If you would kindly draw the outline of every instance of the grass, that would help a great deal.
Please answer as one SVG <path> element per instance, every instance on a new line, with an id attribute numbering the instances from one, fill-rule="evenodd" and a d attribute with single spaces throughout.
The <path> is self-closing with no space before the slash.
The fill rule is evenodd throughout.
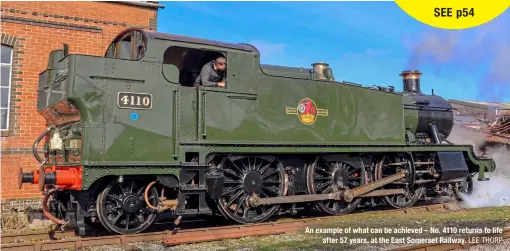
<path id="1" fill-rule="evenodd" d="M 171 248 L 173 250 L 262 250 L 266 251 L 295 250 L 370 250 L 387 249 L 410 244 L 385 243 L 385 244 L 378 243 L 381 236 L 388 240 L 392 237 L 397 238 L 424 238 L 440 236 L 464 236 L 468 234 L 475 234 L 474 229 L 479 229 L 510 226 L 510 207 L 495 207 L 470 210 L 462 210 L 450 212 L 432 212 L 412 214 L 393 214 L 389 213 L 348 215 L 332 219 L 321 223 L 320 226 L 301 230 L 295 233 L 280 235 L 257 237 L 250 237 L 233 240 L 228 240 L 198 244 L 184 245 Z M 385 233 L 384 229 L 401 229 L 404 228 L 415 229 L 421 228 L 423 233 Z M 336 234 L 328 233 L 316 233 L 317 229 L 324 231 L 332 228 L 345 230 L 350 228 L 350 231 Z M 365 232 L 355 234 L 353 230 L 364 227 Z M 441 232 L 435 234 L 428 231 L 432 226 Z M 364 239 L 366 244 L 350 243 L 354 240 L 360 241 Z M 470 230 L 461 234 L 460 230 Z M 336 240 L 336 243 L 331 243 L 331 240 Z M 369 243 L 373 240 L 377 243 Z"/>

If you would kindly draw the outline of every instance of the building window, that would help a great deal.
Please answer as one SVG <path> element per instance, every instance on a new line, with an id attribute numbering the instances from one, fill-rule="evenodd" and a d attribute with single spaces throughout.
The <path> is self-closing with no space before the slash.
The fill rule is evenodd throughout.
<path id="1" fill-rule="evenodd" d="M 0 131 L 7 131 L 9 123 L 9 109 L 10 103 L 11 83 L 12 67 L 13 51 L 13 47 L 2 44 L 1 47 L 1 81 L 0 112 Z"/>

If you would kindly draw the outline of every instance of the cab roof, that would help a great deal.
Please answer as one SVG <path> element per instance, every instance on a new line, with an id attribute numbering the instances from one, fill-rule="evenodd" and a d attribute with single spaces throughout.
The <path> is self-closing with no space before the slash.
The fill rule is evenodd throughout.
<path id="1" fill-rule="evenodd" d="M 259 51 L 253 46 L 248 44 L 240 43 L 230 43 L 212 40 L 193 37 L 172 34 L 134 28 L 130 28 L 122 31 L 113 39 L 112 43 L 116 42 L 123 39 L 126 35 L 134 31 L 138 31 L 143 33 L 146 39 L 155 39 L 173 41 L 188 43 L 207 45 L 225 48 L 240 50 L 254 53 L 259 54 Z"/>
<path id="2" fill-rule="evenodd" d="M 254 52 L 258 53 L 258 50 L 253 46 L 248 44 L 236 43 L 230 43 L 212 40 L 204 39 L 193 37 L 178 35 L 174 34 L 157 32 L 153 31 L 144 31 L 148 38 L 149 39 L 158 39 L 165 40 L 182 42 L 200 44 L 214 46 L 227 48 L 241 50 L 250 52 Z"/>

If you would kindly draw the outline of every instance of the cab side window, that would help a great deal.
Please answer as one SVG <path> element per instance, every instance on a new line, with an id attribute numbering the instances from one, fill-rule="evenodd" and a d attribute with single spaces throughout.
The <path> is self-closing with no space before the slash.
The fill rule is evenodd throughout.
<path id="1" fill-rule="evenodd" d="M 171 46 L 165 50 L 163 57 L 163 72 L 166 79 L 170 82 L 184 86 L 192 87 L 200 72 L 203 66 L 220 56 L 226 58 L 226 53 L 218 51 L 182 47 L 178 46 Z M 172 76 L 174 71 L 178 71 L 179 77 Z M 170 79 L 178 79 L 178 81 L 170 81 Z M 172 70 L 175 66 L 176 70 Z"/>

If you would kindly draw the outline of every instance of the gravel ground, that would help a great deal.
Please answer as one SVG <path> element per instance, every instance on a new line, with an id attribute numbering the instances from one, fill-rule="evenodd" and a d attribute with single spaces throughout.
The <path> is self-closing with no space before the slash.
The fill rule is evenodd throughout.
<path id="1" fill-rule="evenodd" d="M 510 250 L 510 239 L 506 238 L 508 239 L 503 239 L 503 241 L 499 243 L 489 244 L 485 244 L 473 246 L 467 249 L 457 249 L 457 251 L 484 251 L 488 250 L 493 251 L 506 251 Z"/>
<path id="2" fill-rule="evenodd" d="M 226 247 L 222 247 L 210 246 L 206 244 L 188 245 L 185 247 L 166 247 L 158 243 L 136 243 L 124 248 L 109 246 L 101 246 L 83 249 L 89 251 L 143 251 L 147 250 L 156 251 L 191 251 L 198 250 L 217 251 L 224 250 L 247 251 L 254 251 L 260 249 L 250 248 L 244 248 L 230 249 Z M 502 243 L 488 244 L 484 244 L 473 246 L 467 249 L 456 249 L 456 251 L 484 251 L 488 250 L 493 251 L 506 251 L 510 250 L 510 239 L 503 239 Z M 351 250 L 375 250 L 391 250 L 396 248 L 403 247 L 403 245 L 385 245 L 384 247 L 368 246 L 359 247 Z M 298 251 L 301 249 L 285 249 L 285 251 Z M 314 249 L 317 250 L 325 250 L 323 249 Z"/>

